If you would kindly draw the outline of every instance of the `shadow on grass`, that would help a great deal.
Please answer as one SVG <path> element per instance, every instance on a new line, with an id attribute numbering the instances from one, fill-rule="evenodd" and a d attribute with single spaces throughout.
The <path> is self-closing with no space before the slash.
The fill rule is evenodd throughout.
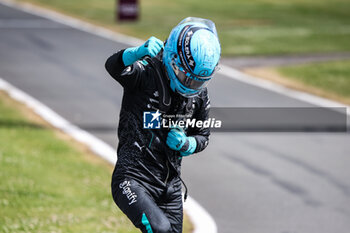
<path id="1" fill-rule="evenodd" d="M 43 130 L 47 128 L 40 125 L 33 123 L 28 122 L 23 120 L 19 120 L 5 119 L 0 119 L 0 129 L 3 128 L 30 128 L 32 129 Z"/>

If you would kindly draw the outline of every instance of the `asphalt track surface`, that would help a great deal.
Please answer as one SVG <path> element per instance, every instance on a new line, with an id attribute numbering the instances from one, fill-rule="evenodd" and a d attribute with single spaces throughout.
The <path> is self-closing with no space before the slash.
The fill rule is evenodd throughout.
<path id="1" fill-rule="evenodd" d="M 348 233 L 350 228 L 350 138 L 348 133 L 262 133 L 213 133 L 209 147 L 202 153 L 185 159 L 183 165 L 183 177 L 189 188 L 190 195 L 209 211 L 216 221 L 219 233 Z M 0 4 L 0 77 L 36 98 L 73 123 L 115 147 L 117 142 L 116 130 L 122 94 L 122 88 L 104 71 L 104 61 L 112 53 L 129 45 L 118 43 L 41 18 Z M 210 94 L 213 106 L 247 107 L 307 107 L 309 104 L 254 86 L 230 79 L 222 75 L 217 75 L 209 87 Z"/>

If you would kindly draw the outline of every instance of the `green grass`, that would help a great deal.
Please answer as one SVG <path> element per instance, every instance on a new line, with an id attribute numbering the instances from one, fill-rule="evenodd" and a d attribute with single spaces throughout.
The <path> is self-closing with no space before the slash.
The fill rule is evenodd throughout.
<path id="1" fill-rule="evenodd" d="M 284 76 L 293 80 L 295 80 L 304 84 L 307 86 L 313 86 L 330 94 L 348 100 L 344 102 L 350 102 L 350 59 L 345 61 L 341 61 L 321 63 L 305 65 L 301 65 L 288 67 L 278 68 L 278 71 Z"/>
<path id="2" fill-rule="evenodd" d="M 45 233 L 49 232 L 62 233 L 134 233 L 139 232 L 114 203 L 110 191 L 110 181 L 113 167 L 103 160 L 94 155 L 81 145 L 73 141 L 62 133 L 53 130 L 39 118 L 25 107 L 17 103 L 0 91 L 0 233 Z M 193 227 L 185 214 L 184 227 L 184 233 L 190 233 Z"/>
<path id="3" fill-rule="evenodd" d="M 165 1 L 161 0 L 147 0 L 141 1 L 141 20 L 136 23 L 115 23 L 114 18 L 115 0 L 20 0 L 47 6 L 71 15 L 97 23 L 127 34 L 145 39 L 153 35 L 163 39 L 167 37 L 172 27 L 176 25 L 180 20 L 188 16 L 194 16 L 212 19 L 216 23 L 223 50 L 223 54 L 227 56 L 236 55 L 260 55 L 331 52 L 350 51 L 350 0 L 291 0 L 287 1 L 279 0 L 214 0 L 194 0 L 190 1 L 182 0 Z"/>
<path id="4" fill-rule="evenodd" d="M 40 124 L 32 122 L 23 117 L 19 111 L 13 108 L 14 102 L 8 100 L 4 101 L 4 95 L 0 94 L 0 232 L 14 232 L 18 233 L 25 232 L 41 233 L 52 232 L 92 233 L 113 232 L 139 232 L 117 208 L 113 202 L 110 192 L 110 181 L 111 167 L 90 155 L 90 159 L 80 150 L 71 145 L 73 143 L 58 138 L 57 134 L 50 129 Z"/>

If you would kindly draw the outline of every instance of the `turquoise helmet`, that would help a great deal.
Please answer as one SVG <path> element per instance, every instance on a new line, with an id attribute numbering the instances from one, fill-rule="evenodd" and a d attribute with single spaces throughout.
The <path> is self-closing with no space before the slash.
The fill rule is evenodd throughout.
<path id="1" fill-rule="evenodd" d="M 189 97 L 196 96 L 203 88 L 207 86 L 214 74 L 220 58 L 221 50 L 219 41 L 214 23 L 210 20 L 192 17 L 188 17 L 180 22 L 171 32 L 164 46 L 163 58 L 163 62 L 170 80 L 170 85 L 171 89 L 185 97 Z"/>

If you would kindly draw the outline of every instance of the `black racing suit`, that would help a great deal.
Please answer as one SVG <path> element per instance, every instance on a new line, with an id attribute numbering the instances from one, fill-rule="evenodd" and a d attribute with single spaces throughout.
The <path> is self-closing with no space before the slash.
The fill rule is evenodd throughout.
<path id="1" fill-rule="evenodd" d="M 156 57 L 136 62 L 126 68 L 122 60 L 123 49 L 109 57 L 105 66 L 110 75 L 123 86 L 124 90 L 118 130 L 119 143 L 117 149 L 118 159 L 112 177 L 112 192 L 114 200 L 117 205 L 142 232 L 182 232 L 182 219 L 183 221 L 180 169 L 182 158 L 179 152 L 171 149 L 165 144 L 169 128 L 153 129 L 144 129 L 143 122 L 143 116 L 144 112 L 157 110 L 165 116 L 175 116 L 172 121 L 191 119 L 204 120 L 208 119 L 210 105 L 207 90 L 203 89 L 197 97 L 185 98 L 171 90 L 166 72 L 161 60 L 161 53 Z M 195 153 L 200 152 L 207 146 L 210 132 L 208 128 L 189 127 L 184 129 L 187 136 L 192 136 L 196 139 L 197 145 Z"/>

